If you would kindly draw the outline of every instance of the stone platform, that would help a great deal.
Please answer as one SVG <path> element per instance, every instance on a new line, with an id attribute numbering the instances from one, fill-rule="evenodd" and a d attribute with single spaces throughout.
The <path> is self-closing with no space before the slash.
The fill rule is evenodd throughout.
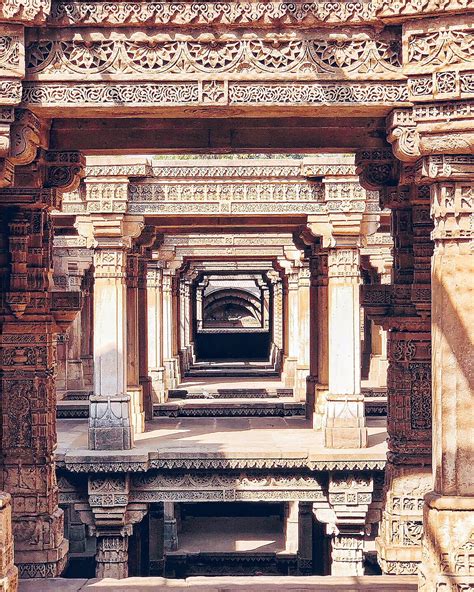
<path id="1" fill-rule="evenodd" d="M 69 580 L 65 579 L 27 580 L 20 581 L 19 592 L 163 592 L 167 592 L 171 589 L 175 592 L 187 591 L 200 592 L 229 592 L 233 591 L 246 592 L 291 592 L 417 592 L 417 576 L 399 576 L 395 578 L 390 576 L 334 577 L 315 576 L 303 577 L 192 577 L 185 580 L 173 580 L 155 577 L 143 578 L 129 578 L 122 580 L 105 579 L 101 580 L 93 579 L 79 579 Z"/>
<path id="2" fill-rule="evenodd" d="M 134 449 L 122 451 L 94 451 L 87 448 L 87 420 L 79 419 L 57 420 L 58 442 L 56 457 L 58 465 L 74 472 L 95 471 L 145 471 L 151 468 L 188 468 L 190 462 L 195 469 L 216 468 L 297 468 L 315 470 L 383 469 L 386 461 L 386 431 L 385 420 L 368 418 L 368 447 L 361 449 L 330 449 L 324 447 L 323 434 L 314 430 L 310 421 L 300 417 L 236 418 L 162 418 L 147 422 L 145 433 L 137 435 Z"/>

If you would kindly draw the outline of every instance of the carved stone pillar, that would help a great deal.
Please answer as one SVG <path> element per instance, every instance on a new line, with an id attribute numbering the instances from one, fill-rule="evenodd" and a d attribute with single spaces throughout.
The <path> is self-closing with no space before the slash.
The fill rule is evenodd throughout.
<path id="1" fill-rule="evenodd" d="M 144 428 L 145 416 L 143 402 L 143 392 L 139 382 L 140 374 L 139 349 L 139 326 L 138 322 L 139 312 L 138 289 L 139 257 L 136 253 L 127 255 L 126 274 L 126 307 L 127 361 L 127 392 L 130 397 L 134 433 L 144 433 Z"/>
<path id="2" fill-rule="evenodd" d="M 288 553 L 297 554 L 298 550 L 299 532 L 299 501 L 289 501 L 285 506 L 285 552 Z"/>
<path id="3" fill-rule="evenodd" d="M 383 204 L 392 208 L 392 232 L 394 244 L 393 284 L 365 286 L 364 304 L 368 315 L 388 331 L 388 369 L 387 374 L 388 402 L 387 425 L 389 450 L 384 489 L 385 502 L 379 536 L 376 542 L 379 562 L 385 574 L 416 574 L 421 559 L 422 517 L 423 497 L 431 486 L 431 366 L 430 299 L 430 259 L 432 251 L 431 231 L 432 225 L 429 214 L 429 194 L 426 187 L 401 186 L 385 188 L 382 193 Z"/>
<path id="4" fill-rule="evenodd" d="M 271 329 L 272 341 L 270 357 L 276 369 L 280 371 L 281 365 L 281 361 L 283 349 L 283 315 L 284 311 L 283 300 L 283 287 L 282 280 L 279 273 L 276 270 L 272 269 L 267 272 L 267 277 L 271 283 L 272 289 L 270 296 L 271 308 Z"/>
<path id="5" fill-rule="evenodd" d="M 112 475 L 90 475 L 88 482 L 88 505 L 80 505 L 77 509 L 84 508 L 84 510 L 79 512 L 82 520 L 88 524 L 91 530 L 97 536 L 96 559 L 96 577 L 121 579 L 128 577 L 128 540 L 133 531 L 133 525 L 141 521 L 148 507 L 144 504 L 133 504 L 129 502 L 130 474 Z"/>
<path id="6" fill-rule="evenodd" d="M 298 292 L 299 269 L 292 266 L 287 268 L 286 301 L 285 313 L 286 329 L 286 341 L 287 345 L 286 352 L 286 357 L 284 363 L 284 369 L 282 377 L 287 387 L 296 389 L 296 369 L 298 361 L 299 349 L 299 322 L 298 305 L 299 303 Z"/>
<path id="7" fill-rule="evenodd" d="M 327 400 L 325 435 L 325 446 L 332 448 L 358 448 L 367 446 L 367 428 L 365 427 L 364 400 L 360 390 L 361 372 L 360 350 L 359 297 L 360 274 L 358 247 L 342 247 L 328 250 L 328 332 L 329 348 L 328 352 L 329 362 L 329 393 Z"/>
<path id="8" fill-rule="evenodd" d="M 162 279 L 162 269 L 160 263 L 151 260 L 148 264 L 147 275 L 147 294 L 148 316 L 148 365 L 151 384 L 153 402 L 159 403 L 164 402 L 165 394 L 164 376 L 163 355 L 163 302 Z"/>
<path id="9" fill-rule="evenodd" d="M 16 171 L 17 187 L 0 190 L 0 279 L 3 297 L 0 307 L 0 324 L 2 328 L 0 339 L 0 396 L 2 419 L 1 443 L 2 455 L 2 470 L 0 488 L 11 493 L 13 502 L 13 530 L 15 541 L 15 560 L 22 578 L 59 576 L 65 567 L 68 545 L 63 533 L 63 512 L 59 509 L 54 460 L 56 444 L 56 402 L 55 383 L 56 361 L 56 334 L 64 332 L 81 307 L 80 293 L 50 292 L 52 273 L 52 229 L 50 210 L 61 206 L 57 188 L 66 190 L 79 181 L 84 162 L 78 153 L 52 153 L 41 153 L 32 166 L 18 167 Z"/>
<path id="10" fill-rule="evenodd" d="M 331 556 L 332 560 L 331 567 L 331 576 L 360 576 L 364 575 L 364 548 L 363 531 L 356 528 L 352 530 L 347 528 L 341 530 L 331 538 L 331 543 L 332 551 Z"/>
<path id="11" fill-rule="evenodd" d="M 357 473 L 334 472 L 330 474 L 328 493 L 330 506 L 334 515 L 334 522 L 328 525 L 328 530 L 332 535 L 331 545 L 332 550 L 331 575 L 357 576 L 364 575 L 364 539 L 369 509 L 373 497 L 374 485 L 373 476 Z"/>
<path id="12" fill-rule="evenodd" d="M 152 381 L 149 375 L 148 366 L 149 359 L 148 344 L 149 340 L 148 331 L 148 315 L 147 272 L 147 261 L 145 257 L 140 257 L 138 263 L 138 325 L 139 359 L 139 383 L 142 390 L 144 412 L 146 420 L 151 420 L 153 416 L 152 385 Z"/>
<path id="13" fill-rule="evenodd" d="M 176 508 L 174 502 L 163 502 L 164 530 L 164 549 L 167 551 L 176 551 L 178 548 L 178 532 L 177 521 L 175 513 Z"/>
<path id="14" fill-rule="evenodd" d="M 89 290 L 88 272 L 92 265 L 92 250 L 85 248 L 85 238 L 74 236 L 55 236 L 53 250 L 54 272 L 53 278 L 55 286 L 60 290 L 70 290 L 82 293 L 83 301 L 82 309 L 73 321 L 66 333 L 58 335 L 58 371 L 57 390 L 59 395 L 61 391 L 65 392 L 66 397 L 87 398 L 89 391 L 86 386 L 86 376 L 82 354 L 84 349 L 83 341 L 88 339 L 90 329 L 84 321 L 83 315 L 87 316 L 89 303 L 86 298 Z"/>
<path id="15" fill-rule="evenodd" d="M 11 496 L 4 492 L 0 492 L 0 589 L 3 592 L 16 592 L 18 587 L 18 570 L 13 562 L 14 558 L 12 524 L 11 505 Z"/>
<path id="16" fill-rule="evenodd" d="M 322 430 L 324 425 L 328 392 L 328 348 L 328 272 L 327 263 L 328 259 L 327 252 L 318 246 L 313 246 L 313 254 L 310 259 L 311 285 L 310 350 L 310 373 L 307 386 L 307 406 L 313 400 L 313 425 L 315 429 Z"/>
<path id="17" fill-rule="evenodd" d="M 307 388 L 307 380 L 309 373 L 310 331 L 310 277 L 309 262 L 305 261 L 299 270 L 298 285 L 298 308 L 299 330 L 298 342 L 299 342 L 298 360 L 296 369 L 295 394 L 295 398 L 300 401 L 305 401 Z"/>
<path id="18" fill-rule="evenodd" d="M 162 283 L 163 305 L 162 311 L 163 317 L 163 358 L 165 385 L 166 390 L 175 389 L 179 382 L 179 361 L 177 358 L 175 349 L 176 345 L 176 333 L 178 318 L 177 319 L 175 284 L 175 269 L 167 268 L 163 270 Z"/>
<path id="19" fill-rule="evenodd" d="M 127 392 L 128 383 L 127 370 L 127 288 L 126 283 L 127 255 L 132 245 L 132 238 L 138 237 L 143 227 L 142 218 L 118 214 L 77 217 L 76 226 L 80 234 L 87 237 L 94 250 L 94 395 L 90 398 L 89 447 L 97 450 L 130 449 L 133 443 L 134 409 L 131 404 L 130 396 Z"/>
<path id="20" fill-rule="evenodd" d="M 97 536 L 96 561 L 96 578 L 105 578 L 122 579 L 128 577 L 128 535 L 124 531 L 124 534 Z"/>
<path id="21" fill-rule="evenodd" d="M 299 527 L 298 538 L 298 555 L 297 559 L 298 563 L 298 575 L 312 575 L 313 563 L 312 559 L 313 551 L 313 538 L 312 534 L 313 530 L 312 526 L 313 522 L 313 504 L 310 502 L 299 502 L 298 505 L 299 509 L 298 518 Z"/>
<path id="22" fill-rule="evenodd" d="M 474 155 L 424 157 L 418 165 L 417 171 L 421 182 L 431 182 L 431 212 L 434 223 L 433 238 L 435 243 L 432 264 L 433 448 L 434 490 L 425 497 L 423 520 L 424 529 L 422 562 L 420 571 L 419 590 L 423 592 L 453 592 L 474 590 L 473 560 L 474 538 L 474 452 L 472 444 L 474 429 L 473 396 L 474 374 L 473 354 L 474 332 Z"/>

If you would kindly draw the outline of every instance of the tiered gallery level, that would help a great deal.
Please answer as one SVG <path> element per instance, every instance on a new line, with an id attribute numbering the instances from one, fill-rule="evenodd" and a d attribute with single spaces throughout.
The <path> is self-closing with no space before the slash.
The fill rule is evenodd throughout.
<path id="1" fill-rule="evenodd" d="M 20 578 L 162 576 L 177 579 L 198 576 L 266 574 L 274 577 L 324 575 L 328 584 L 348 575 L 361 591 L 373 585 L 390 590 L 387 576 L 420 592 L 473 592 L 474 482 L 473 462 L 474 224 L 474 49 L 472 0 L 378 0 L 354 2 L 179 2 L 47 0 L 0 0 L 0 405 L 1 411 L 0 588 L 15 592 Z"/>

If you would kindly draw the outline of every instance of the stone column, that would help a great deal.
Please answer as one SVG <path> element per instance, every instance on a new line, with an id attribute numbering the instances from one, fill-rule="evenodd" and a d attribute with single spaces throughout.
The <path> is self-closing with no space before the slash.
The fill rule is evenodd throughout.
<path id="1" fill-rule="evenodd" d="M 419 164 L 418 172 L 422 181 L 431 183 L 431 212 L 434 223 L 434 252 L 432 262 L 432 312 L 433 416 L 433 456 L 434 490 L 425 497 L 423 520 L 424 532 L 422 562 L 418 589 L 423 592 L 453 592 L 474 590 L 473 560 L 474 548 L 474 453 L 473 444 L 474 424 L 473 401 L 474 377 L 473 351 L 474 333 L 474 155 L 465 155 L 425 157 Z"/>
<path id="2" fill-rule="evenodd" d="M 285 552 L 288 553 L 297 554 L 298 550 L 299 532 L 299 501 L 289 501 L 285 506 Z"/>
<path id="3" fill-rule="evenodd" d="M 178 548 L 178 534 L 177 521 L 175 513 L 175 502 L 163 502 L 164 528 L 164 547 L 165 551 L 176 551 Z"/>
<path id="4" fill-rule="evenodd" d="M 13 504 L 13 531 L 15 542 L 15 562 L 22 578 L 59 576 L 65 567 L 68 545 L 63 533 L 63 512 L 58 506 L 58 495 L 54 459 L 56 444 L 56 335 L 65 330 L 81 307 L 80 293 L 50 292 L 52 273 L 52 227 L 50 210 L 59 208 L 61 203 L 57 187 L 66 183 L 75 186 L 84 162 L 78 153 L 41 153 L 31 166 L 17 167 L 14 181 L 19 185 L 0 190 L 0 273 L 3 296 L 0 305 L 0 400 L 2 419 L 1 441 L 2 459 L 0 488 L 11 493 Z M 2 567 L 11 572 L 11 549 L 7 546 Z M 8 539 L 9 533 L 7 523 L 1 535 Z M 9 503 L 4 499 L 5 509 Z"/>
<path id="5" fill-rule="evenodd" d="M 160 264 L 155 261 L 148 262 L 147 277 L 147 294 L 148 316 L 148 362 L 149 374 L 151 378 L 151 386 L 153 402 L 159 403 L 164 402 L 165 398 L 163 355 L 163 302 L 162 279 L 162 269 Z"/>
<path id="6" fill-rule="evenodd" d="M 285 314 L 286 322 L 286 337 L 287 347 L 283 375 L 285 386 L 296 390 L 296 369 L 298 361 L 299 349 L 299 331 L 300 327 L 298 309 L 299 300 L 298 290 L 299 270 L 289 265 L 286 270 L 287 276 L 286 295 L 287 293 Z"/>
<path id="7" fill-rule="evenodd" d="M 173 293 L 174 289 L 175 271 L 174 269 L 167 268 L 163 270 L 162 282 L 163 304 L 163 358 L 165 385 L 166 390 L 174 389 L 177 387 L 179 379 L 179 363 L 175 355 L 175 326 L 178 320 L 175 307 L 176 301 Z"/>
<path id="8" fill-rule="evenodd" d="M 83 361 L 81 357 L 81 345 L 83 337 L 81 333 L 82 319 L 82 310 L 75 318 L 67 333 L 66 385 L 66 394 L 71 391 L 80 393 L 85 391 L 84 374 Z M 75 249 L 75 254 L 76 260 L 69 261 L 68 266 L 68 288 L 82 293 L 84 275 L 92 265 L 92 253 L 85 249 Z M 70 258 L 75 257 L 71 253 Z M 79 260 L 79 253 L 81 257 Z"/>
<path id="9" fill-rule="evenodd" d="M 81 310 L 81 325 L 80 329 L 81 333 L 81 357 L 83 364 L 84 387 L 88 393 L 93 392 L 93 282 L 93 270 L 89 269 L 86 273 L 82 284 L 83 306 Z"/>
<path id="10" fill-rule="evenodd" d="M 128 533 L 123 532 L 123 535 L 106 535 L 97 537 L 96 560 L 96 578 L 107 578 L 120 579 L 128 577 Z"/>
<path id="11" fill-rule="evenodd" d="M 311 575 L 313 567 L 312 554 L 313 556 L 313 539 L 312 535 L 313 515 L 313 504 L 310 502 L 299 502 L 299 513 L 298 520 L 299 524 L 298 539 L 298 575 Z"/>
<path id="12" fill-rule="evenodd" d="M 359 576 L 364 575 L 364 537 L 366 532 L 369 510 L 373 497 L 374 485 L 373 476 L 356 472 L 330 472 L 328 490 L 329 504 L 333 514 L 332 520 L 327 527 L 327 532 L 332 535 L 331 544 L 332 549 L 331 560 L 331 575 L 338 576 Z"/>
<path id="13" fill-rule="evenodd" d="M 364 400 L 360 390 L 361 372 L 360 341 L 360 328 L 359 317 L 360 313 L 359 294 L 360 277 L 359 256 L 357 245 L 329 249 L 328 258 L 328 324 L 329 346 L 328 354 L 329 360 L 329 393 L 327 400 L 325 435 L 325 446 L 332 448 L 358 448 L 367 446 L 367 431 L 364 414 Z"/>
<path id="14" fill-rule="evenodd" d="M 328 274 L 327 263 L 328 257 L 326 251 L 315 245 L 313 249 L 313 254 L 310 260 L 311 281 L 310 356 L 310 373 L 307 384 L 307 405 L 314 401 L 311 406 L 313 413 L 313 428 L 323 430 L 326 410 L 328 391 L 328 348 Z"/>
<path id="15" fill-rule="evenodd" d="M 280 371 L 281 367 L 282 355 L 284 346 L 283 341 L 283 316 L 284 312 L 283 299 L 283 289 L 282 280 L 279 273 L 276 270 L 272 269 L 267 272 L 267 277 L 271 283 L 272 289 L 270 294 L 271 312 L 271 321 L 270 325 L 271 329 L 272 340 L 270 356 L 275 368 Z"/>
<path id="16" fill-rule="evenodd" d="M 139 383 L 142 390 L 144 412 L 146 421 L 153 419 L 152 381 L 148 371 L 149 355 L 148 344 L 149 340 L 148 331 L 148 304 L 147 281 L 147 257 L 140 257 L 138 263 L 138 324 L 139 358 Z"/>
<path id="17" fill-rule="evenodd" d="M 17 592 L 18 586 L 18 570 L 13 562 L 14 558 L 12 525 L 11 504 L 11 496 L 4 492 L 0 492 L 0 589 L 3 592 Z"/>
<path id="18" fill-rule="evenodd" d="M 90 400 L 89 443 L 90 449 L 105 450 L 120 450 L 132 448 L 133 443 L 134 409 L 131 404 L 130 396 L 127 392 L 128 383 L 127 370 L 127 288 L 126 283 L 127 255 L 132 245 L 132 238 L 138 237 L 144 225 L 141 217 L 137 217 L 120 214 L 77 217 L 76 226 L 80 234 L 87 237 L 94 250 L 94 345 L 94 394 Z"/>
<path id="19" fill-rule="evenodd" d="M 139 316 L 138 282 L 139 266 L 139 256 L 135 253 L 131 253 L 127 255 L 126 275 L 126 337 L 127 341 L 126 348 L 127 353 L 126 357 L 127 365 L 126 371 L 127 377 L 127 394 L 129 395 L 132 412 L 133 429 L 135 434 L 144 433 L 144 428 L 145 416 L 143 402 L 143 392 L 139 382 L 140 372 L 139 349 L 139 326 L 138 322 Z"/>
<path id="20" fill-rule="evenodd" d="M 432 251 L 430 236 L 432 225 L 429 214 L 429 192 L 427 186 L 400 185 L 386 188 L 380 193 L 383 205 L 392 209 L 392 232 L 394 243 L 393 285 L 382 284 L 363 287 L 364 308 L 371 319 L 388 331 L 388 360 L 387 383 L 388 408 L 387 419 L 388 445 L 389 449 L 384 488 L 385 501 L 379 536 L 376 541 L 379 562 L 385 574 L 416 574 L 421 559 L 422 519 L 423 498 L 431 486 L 431 361 L 430 304 L 430 259 Z"/>
<path id="21" fill-rule="evenodd" d="M 298 285 L 298 310 L 299 332 L 298 341 L 299 345 L 297 366 L 296 369 L 296 379 L 295 398 L 300 401 L 306 401 L 307 381 L 309 374 L 310 326 L 310 278 L 309 261 L 305 261 L 299 270 Z"/>

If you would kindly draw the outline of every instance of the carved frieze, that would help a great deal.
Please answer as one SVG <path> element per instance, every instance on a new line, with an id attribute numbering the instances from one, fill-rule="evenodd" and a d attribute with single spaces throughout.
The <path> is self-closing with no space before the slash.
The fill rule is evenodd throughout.
<path id="1" fill-rule="evenodd" d="M 115 39 L 108 38 L 89 41 L 61 39 L 57 41 L 53 39 L 31 42 L 27 48 L 27 79 L 53 80 L 73 78 L 75 74 L 86 74 L 90 80 L 96 75 L 129 74 L 138 77 L 145 75 L 148 80 L 151 74 L 172 75 L 212 74 L 214 85 L 203 86 L 204 98 L 214 102 L 220 102 L 225 89 L 215 83 L 220 74 L 247 73 L 259 78 L 273 74 L 298 73 L 302 78 L 331 77 L 359 78 L 363 79 L 402 78 L 400 68 L 400 47 L 397 38 L 385 33 L 374 35 L 364 30 L 353 34 L 344 32 L 336 39 L 325 36 L 311 38 L 269 34 L 265 38 L 222 39 L 218 37 L 210 40 L 161 38 L 129 39 L 117 32 Z"/>
<path id="2" fill-rule="evenodd" d="M 202 103 L 202 81 L 149 83 L 142 82 L 130 83 L 107 82 L 85 83 L 59 83 L 38 81 L 23 83 L 23 92 L 22 103 L 25 107 L 70 106 L 68 107 L 113 106 L 129 107 L 136 106 L 179 106 Z M 228 99 L 222 105 L 240 105 L 244 104 L 265 105 L 301 105 L 326 104 L 345 105 L 358 104 L 395 106 L 408 103 L 409 99 L 407 85 L 403 82 L 307 82 L 292 82 L 285 83 L 262 82 L 258 84 L 250 82 L 228 82 Z M 0 84 L 0 103 L 2 89 Z"/>
<path id="3" fill-rule="evenodd" d="M 341 1 L 332 2 L 322 1 L 299 3 L 292 3 L 275 1 L 258 3 L 247 1 L 237 3 L 228 1 L 220 2 L 211 1 L 203 3 L 195 2 L 106 2 L 67 0 L 61 0 L 54 3 L 51 12 L 49 23 L 54 26 L 105 25 L 123 25 L 134 26 L 147 25 L 200 27 L 204 25 L 221 24 L 231 27 L 265 26 L 274 25 L 281 27 L 296 25 L 311 26 L 320 23 L 339 23 L 346 22 L 357 23 L 374 21 L 375 9 L 373 3 L 363 0 L 356 3 Z"/>

